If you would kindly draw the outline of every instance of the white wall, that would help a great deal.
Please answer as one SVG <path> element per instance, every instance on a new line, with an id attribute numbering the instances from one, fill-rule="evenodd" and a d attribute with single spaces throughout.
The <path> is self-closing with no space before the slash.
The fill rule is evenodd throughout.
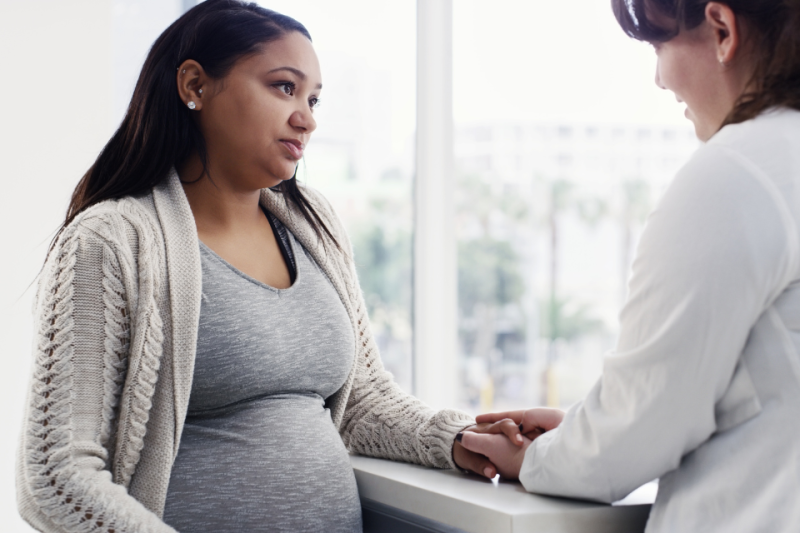
<path id="1" fill-rule="evenodd" d="M 110 134 L 111 92 L 111 3 L 103 0 L 43 1 L 0 2 L 0 198 L 0 336 L 3 351 L 0 361 L 0 386 L 2 438 L 0 442 L 0 523 L 4 532 L 32 531 L 17 515 L 14 482 L 14 459 L 30 365 L 32 329 L 30 309 L 33 289 L 28 289 L 42 263 L 50 237 L 63 218 L 69 195 L 77 180 L 92 162 Z"/>
<path id="2" fill-rule="evenodd" d="M 119 122 L 144 57 L 156 36 L 180 13 L 181 1 L 147 0 L 0 0 L 0 338 L 3 342 L 0 360 L 0 428 L 0 529 L 5 533 L 32 531 L 17 515 L 14 482 L 14 460 L 30 366 L 32 331 L 31 314 L 32 284 L 41 266 L 49 241 L 63 219 L 71 190 L 96 157 Z"/>

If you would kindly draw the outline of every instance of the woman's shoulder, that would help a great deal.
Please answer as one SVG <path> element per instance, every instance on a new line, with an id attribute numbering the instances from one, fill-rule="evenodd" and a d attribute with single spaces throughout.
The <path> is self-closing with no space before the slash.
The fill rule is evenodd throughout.
<path id="1" fill-rule="evenodd" d="M 338 219 L 338 217 L 330 202 L 321 191 L 304 183 L 298 182 L 298 187 L 309 202 L 311 203 L 315 210 L 319 211 L 321 215 L 324 215 L 328 218 L 334 218 Z"/>
<path id="2" fill-rule="evenodd" d="M 84 275 L 114 265 L 131 275 L 137 270 L 136 265 L 140 263 L 143 244 L 147 245 L 147 251 L 151 249 L 150 243 L 163 244 L 163 239 L 151 195 L 145 194 L 101 201 L 85 209 L 57 234 L 51 248 L 48 252 L 39 283 L 40 288 L 54 279 L 57 273 L 63 271 L 80 272 Z"/>
<path id="3" fill-rule="evenodd" d="M 729 188 L 740 178 L 745 181 L 755 181 L 769 188 L 774 184 L 793 182 L 800 176 L 800 160 L 795 154 L 796 148 L 800 143 L 800 111 L 788 109 L 772 109 L 753 119 L 740 123 L 725 126 L 711 139 L 697 150 L 678 173 L 675 181 L 688 180 L 696 187 L 717 181 L 719 186 Z"/>
<path id="4" fill-rule="evenodd" d="M 709 142 L 709 144 L 733 144 L 744 141 L 755 136 L 779 137 L 785 135 L 800 135 L 800 110 L 786 107 L 773 107 L 762 112 L 754 118 L 738 123 L 725 125 Z"/>
<path id="5" fill-rule="evenodd" d="M 797 164 L 795 154 L 800 138 L 800 110 L 785 108 L 773 108 L 752 119 L 740 123 L 726 125 L 700 150 L 716 154 L 720 157 L 744 158 L 756 166 L 774 168 L 776 163 L 783 165 Z"/>
<path id="6" fill-rule="evenodd" d="M 133 238 L 144 232 L 151 234 L 159 234 L 157 218 L 151 193 L 101 201 L 89 207 L 77 215 L 64 229 L 63 234 L 72 237 L 91 238 L 100 240 L 115 247 L 129 246 Z"/>
<path id="7" fill-rule="evenodd" d="M 795 144 L 800 142 L 800 111 L 781 110 L 767 113 L 752 120 L 724 128 L 708 142 L 699 148 L 678 173 L 659 201 L 657 218 L 667 221 L 665 228 L 684 229 L 697 241 L 701 232 L 705 232 L 725 246 L 740 247 L 748 237 L 751 245 L 766 257 L 763 247 L 770 244 L 779 256 L 782 250 L 790 250 L 793 258 L 799 253 L 796 236 L 799 220 L 800 205 L 796 193 L 800 188 L 800 160 L 792 147 L 792 137 Z"/>
<path id="8" fill-rule="evenodd" d="M 306 184 L 297 183 L 304 196 L 312 206 L 317 214 L 322 218 L 328 228 L 339 243 L 347 242 L 348 238 L 346 231 L 342 222 L 329 200 L 318 190 Z"/>

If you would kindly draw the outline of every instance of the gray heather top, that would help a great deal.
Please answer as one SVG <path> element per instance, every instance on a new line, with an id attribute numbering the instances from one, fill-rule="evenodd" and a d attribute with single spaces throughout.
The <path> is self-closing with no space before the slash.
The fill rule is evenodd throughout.
<path id="1" fill-rule="evenodd" d="M 171 473 L 187 415 L 196 359 L 203 276 L 196 224 L 178 174 L 174 169 L 148 193 L 100 202 L 80 213 L 60 234 L 42 270 L 34 300 L 34 330 L 31 373 L 16 465 L 17 504 L 21 516 L 37 530 L 49 533 L 100 533 L 123 532 L 176 533 L 162 519 Z M 384 368 L 357 277 L 347 233 L 328 201 L 315 189 L 299 184 L 304 197 L 330 232 L 317 233 L 297 205 L 278 191 L 262 189 L 259 204 L 275 215 L 302 245 L 334 287 L 350 321 L 354 339 L 352 368 L 342 387 L 326 400 L 335 427 L 349 452 L 440 468 L 453 468 L 452 445 L 455 435 L 475 419 L 454 410 L 435 411 L 402 390 Z"/>
<path id="2" fill-rule="evenodd" d="M 323 402 L 343 385 L 353 363 L 353 331 L 343 305 L 329 281 L 290 233 L 288 239 L 296 264 L 296 278 L 290 289 L 274 289 L 242 273 L 201 243 L 202 297 L 196 360 L 188 412 L 178 454 L 171 475 L 163 521 L 181 532 L 361 532 L 361 513 L 357 489 L 348 454 Z"/>

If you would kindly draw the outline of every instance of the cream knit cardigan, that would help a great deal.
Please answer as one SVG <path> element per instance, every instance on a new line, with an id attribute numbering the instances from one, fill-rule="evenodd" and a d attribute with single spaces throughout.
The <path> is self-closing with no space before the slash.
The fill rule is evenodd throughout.
<path id="1" fill-rule="evenodd" d="M 103 202 L 83 212 L 62 232 L 44 268 L 35 300 L 34 363 L 17 466 L 18 506 L 22 517 L 34 527 L 44 532 L 173 532 L 161 519 L 172 466 L 177 453 L 192 384 L 202 286 L 198 239 L 193 216 L 175 170 L 148 194 Z M 335 425 L 350 452 L 443 468 L 452 467 L 451 447 L 456 433 L 474 422 L 468 415 L 448 410 L 436 412 L 401 390 L 383 368 L 370 326 L 351 255 L 338 252 L 330 241 L 321 242 L 297 210 L 287 204 L 281 194 L 263 189 L 260 202 L 292 231 L 332 282 L 348 314 L 355 333 L 355 362 L 344 386 L 327 401 Z M 346 251 L 350 250 L 348 236 L 324 197 L 306 187 L 304 193 Z"/>

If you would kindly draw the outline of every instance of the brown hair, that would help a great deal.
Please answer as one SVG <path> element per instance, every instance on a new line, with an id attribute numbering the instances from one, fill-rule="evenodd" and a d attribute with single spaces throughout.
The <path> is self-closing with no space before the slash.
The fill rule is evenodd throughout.
<path id="1" fill-rule="evenodd" d="M 746 23 L 751 31 L 755 64 L 751 85 L 753 89 L 741 95 L 722 125 L 737 123 L 752 119 L 769 108 L 779 106 L 800 110 L 800 0 L 718 0 L 733 11 L 735 15 Z M 705 20 L 705 9 L 710 0 L 612 0 L 613 11 L 622 29 L 632 38 L 652 43 L 669 41 L 681 31 L 696 28 Z M 659 15 L 659 19 L 671 22 L 671 28 L 653 22 L 647 15 L 654 12 Z"/>

